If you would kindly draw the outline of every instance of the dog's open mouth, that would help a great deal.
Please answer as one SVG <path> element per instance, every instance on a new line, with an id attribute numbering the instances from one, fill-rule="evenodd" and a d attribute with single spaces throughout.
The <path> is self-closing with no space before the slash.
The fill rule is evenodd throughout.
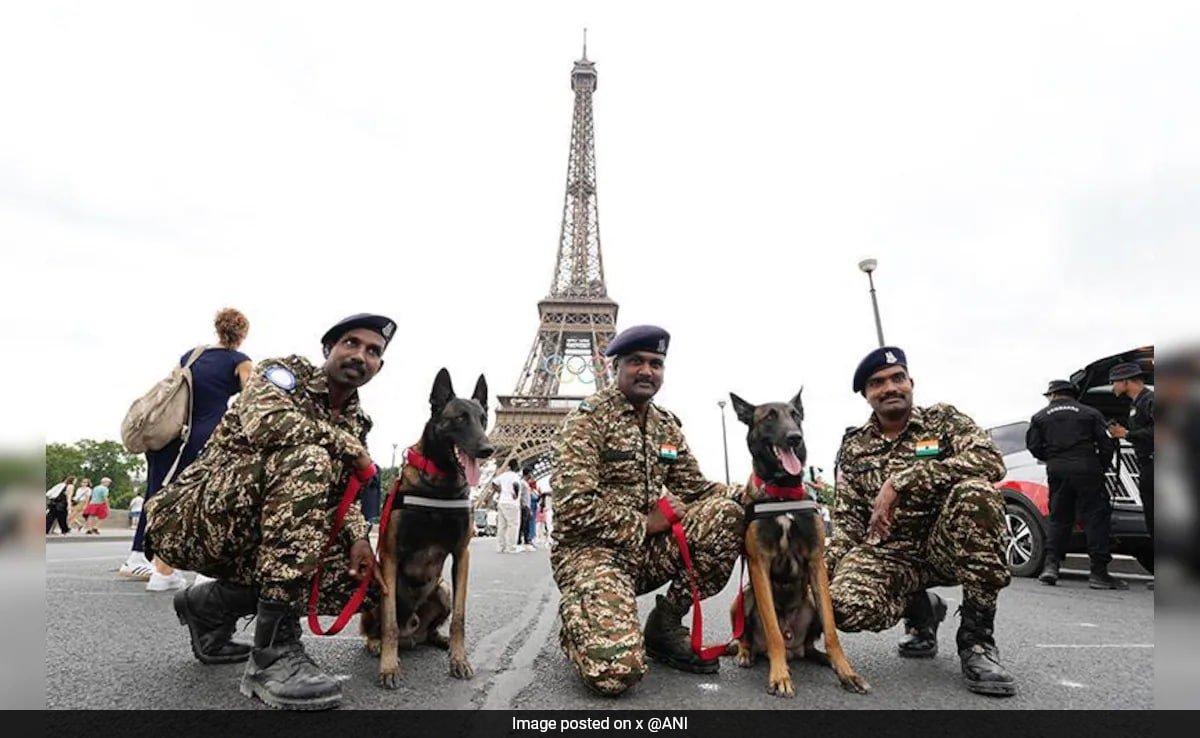
<path id="1" fill-rule="evenodd" d="M 803 464 L 796 455 L 794 450 L 789 447 L 782 447 L 775 446 L 773 451 L 787 473 L 792 476 L 800 476 L 803 472 Z"/>
<path id="2" fill-rule="evenodd" d="M 463 471 L 467 482 L 471 487 L 478 486 L 480 479 L 480 467 L 479 460 L 469 455 L 456 445 L 455 450 L 456 460 Z"/>

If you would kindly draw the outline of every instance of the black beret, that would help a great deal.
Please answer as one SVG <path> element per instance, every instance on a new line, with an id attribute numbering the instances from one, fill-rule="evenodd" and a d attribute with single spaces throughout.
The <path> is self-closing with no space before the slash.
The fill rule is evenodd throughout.
<path id="1" fill-rule="evenodd" d="M 324 333 L 321 339 L 322 345 L 328 345 L 334 343 L 347 332 L 356 328 L 366 328 L 379 333 L 385 339 L 385 348 L 395 333 L 396 323 L 386 316 L 363 313 L 359 313 L 348 317 L 335 324 Z"/>
<path id="2" fill-rule="evenodd" d="M 1062 380 L 1053 380 L 1049 383 L 1047 391 L 1042 395 L 1049 395 L 1055 393 L 1060 393 L 1069 394 L 1073 396 L 1078 396 L 1079 392 L 1077 387 L 1068 381 Z"/>
<path id="3" fill-rule="evenodd" d="M 1109 382 L 1124 380 L 1139 376 L 1143 373 L 1138 364 L 1133 362 L 1125 362 L 1117 365 L 1110 370 L 1108 376 Z"/>
<path id="4" fill-rule="evenodd" d="M 665 330 L 659 327 L 651 325 L 640 325 L 628 328 L 617 335 L 605 350 L 605 356 L 609 357 L 626 355 L 638 351 L 646 351 L 666 355 L 671 335 Z"/>
<path id="5" fill-rule="evenodd" d="M 871 375 L 880 369 L 894 364 L 898 364 L 907 367 L 906 355 L 902 349 L 892 346 L 884 346 L 876 349 L 869 353 L 859 364 L 854 374 L 853 383 L 853 392 L 858 393 L 863 393 L 865 389 L 867 380 Z"/>

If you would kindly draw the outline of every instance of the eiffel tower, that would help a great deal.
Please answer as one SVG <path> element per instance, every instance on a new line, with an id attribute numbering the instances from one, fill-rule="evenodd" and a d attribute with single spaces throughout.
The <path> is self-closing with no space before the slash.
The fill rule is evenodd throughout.
<path id="1" fill-rule="evenodd" d="M 538 303 L 539 323 L 531 349 L 512 395 L 498 396 L 500 405 L 490 439 L 496 450 L 497 471 L 506 469 L 509 458 L 515 458 L 522 469 L 531 469 L 536 479 L 550 474 L 552 441 L 568 412 L 578 405 L 578 400 L 610 385 L 603 350 L 614 337 L 618 305 L 608 297 L 604 276 L 598 217 L 592 100 L 598 82 L 594 62 L 587 59 L 586 30 L 582 58 L 574 63 L 571 78 L 574 107 L 562 221 L 555 270 L 549 294 Z"/>

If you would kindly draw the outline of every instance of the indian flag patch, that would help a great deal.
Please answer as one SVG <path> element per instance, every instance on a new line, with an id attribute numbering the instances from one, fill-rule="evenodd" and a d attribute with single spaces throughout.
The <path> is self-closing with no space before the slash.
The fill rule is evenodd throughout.
<path id="1" fill-rule="evenodd" d="M 937 456 L 940 450 L 938 438 L 920 440 L 916 443 L 915 454 L 918 457 L 924 457 Z"/>
<path id="2" fill-rule="evenodd" d="M 677 460 L 678 455 L 678 451 L 676 446 L 663 444 L 660 449 L 660 457 L 672 461 Z"/>

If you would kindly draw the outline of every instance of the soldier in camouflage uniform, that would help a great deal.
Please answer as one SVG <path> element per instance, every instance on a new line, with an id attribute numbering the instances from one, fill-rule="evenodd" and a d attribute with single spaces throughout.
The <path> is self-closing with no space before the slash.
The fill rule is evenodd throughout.
<path id="1" fill-rule="evenodd" d="M 937 627 L 946 614 L 947 604 L 927 587 L 963 585 L 962 622 L 955 638 L 968 688 L 981 694 L 1008 695 L 1016 693 L 1015 681 L 1001 665 L 992 632 L 998 592 L 1011 582 L 1005 555 L 1008 538 L 1002 493 L 994 486 L 1006 473 L 1002 456 L 986 432 L 949 404 L 914 408 L 905 352 L 895 347 L 883 347 L 870 353 L 860 364 L 854 378 L 854 391 L 863 394 L 875 412 L 864 426 L 847 430 L 840 450 L 833 539 L 827 553 L 836 623 L 840 631 L 883 631 L 904 618 L 907 635 L 899 644 L 900 656 L 933 658 L 937 651 Z"/>
<path id="2" fill-rule="evenodd" d="M 323 562 L 319 613 L 337 614 L 374 561 L 361 508 L 351 505 L 337 543 L 321 559 L 338 504 L 352 474 L 367 482 L 375 470 L 364 444 L 372 423 L 359 404 L 357 390 L 382 368 L 382 355 L 396 325 L 386 317 L 360 314 L 338 323 L 322 337 L 326 362 L 321 368 L 296 355 L 261 362 L 195 462 L 146 506 L 147 534 L 158 556 L 173 566 L 193 570 L 217 579 L 177 593 L 174 605 L 181 622 L 189 627 L 194 655 L 204 663 L 247 662 L 240 690 L 273 706 L 288 709 L 325 709 L 341 703 L 341 685 L 313 664 L 301 645 L 299 620 L 318 561 Z M 230 641 L 238 617 L 257 613 L 253 648 Z"/>
<path id="3" fill-rule="evenodd" d="M 569 415 L 555 442 L 555 460 L 552 484 L 556 498 L 551 565 L 561 596 L 561 645 L 589 688 L 614 697 L 638 682 L 647 669 L 645 655 L 674 668 L 701 673 L 716 672 L 717 660 L 701 660 L 691 649 L 688 630 L 679 622 L 691 607 L 690 587 L 680 553 L 656 501 L 664 493 L 681 516 L 701 597 L 708 598 L 726 586 L 743 541 L 743 510 L 736 500 L 741 489 L 707 481 L 690 451 L 676 416 L 651 402 L 661 384 L 669 334 L 654 326 L 637 326 L 617 336 L 605 353 L 616 358 L 617 386 L 591 396 Z M 668 593 L 659 596 L 642 632 L 635 598 L 669 583 Z"/>

